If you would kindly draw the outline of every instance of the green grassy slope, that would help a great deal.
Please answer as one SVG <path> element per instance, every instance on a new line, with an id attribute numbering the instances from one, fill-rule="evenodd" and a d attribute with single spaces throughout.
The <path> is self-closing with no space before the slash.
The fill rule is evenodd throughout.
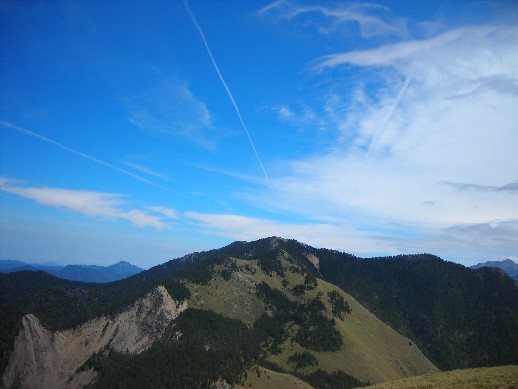
<path id="1" fill-rule="evenodd" d="M 292 301 L 302 303 L 320 296 L 325 308 L 325 314 L 331 319 L 331 305 L 327 296 L 327 292 L 336 291 L 345 298 L 352 310 L 351 314 L 346 314 L 343 319 L 335 318 L 336 327 L 342 336 L 343 346 L 336 352 L 307 350 L 294 340 L 294 333 L 280 346 L 281 352 L 268 355 L 268 360 L 276 364 L 286 371 L 297 372 L 305 375 L 318 369 L 327 371 L 342 370 L 361 380 L 373 383 L 437 371 L 435 367 L 420 351 L 413 342 L 400 335 L 378 319 L 364 308 L 354 299 L 336 287 L 319 279 L 315 289 L 307 291 L 302 296 L 295 296 L 292 291 L 293 287 L 304 283 L 304 276 L 293 269 L 293 263 L 284 258 L 280 261 L 284 270 L 284 276 L 270 276 L 261 269 L 257 260 L 244 260 L 233 258 L 232 262 L 235 269 L 227 280 L 222 277 L 222 271 L 231 269 L 229 265 L 218 265 L 213 268 L 218 274 L 205 285 L 186 283 L 192 293 L 188 306 L 212 310 L 230 318 L 237 318 L 250 325 L 265 312 L 265 303 L 255 294 L 255 285 L 265 281 L 271 288 L 281 291 Z M 289 356 L 306 351 L 317 357 L 318 365 L 295 370 L 294 365 L 288 362 Z"/>
<path id="2" fill-rule="evenodd" d="M 412 377 L 371 386 L 366 388 L 373 389 L 436 389 L 448 388 L 455 389 L 463 389 L 467 388 L 474 389 L 510 389 L 518 388 L 518 365 L 481 368 L 457 370 L 434 374 Z"/>
<path id="3" fill-rule="evenodd" d="M 312 389 L 312 386 L 300 379 L 290 374 L 276 372 L 259 365 L 256 365 L 247 371 L 246 377 L 240 385 L 236 385 L 237 388 L 245 389 L 250 388 L 261 389 L 265 388 L 274 389 Z"/>

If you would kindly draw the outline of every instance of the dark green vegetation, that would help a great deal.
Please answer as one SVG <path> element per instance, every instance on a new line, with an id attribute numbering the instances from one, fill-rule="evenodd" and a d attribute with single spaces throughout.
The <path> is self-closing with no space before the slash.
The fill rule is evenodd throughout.
<path id="1" fill-rule="evenodd" d="M 274 313 L 272 317 L 265 314 L 250 328 L 240 321 L 226 318 L 211 311 L 189 309 L 178 317 L 162 341 L 156 343 L 149 349 L 138 355 L 119 353 L 105 350 L 91 357 L 83 368 L 93 368 L 100 374 L 92 387 L 208 387 L 220 377 L 230 383 L 241 382 L 243 373 L 254 363 L 261 362 L 287 337 L 291 327 L 297 326 L 296 341 L 309 348 L 317 350 L 336 350 L 342 345 L 341 336 L 334 326 L 334 321 L 323 314 L 325 307 L 318 298 L 302 304 L 289 300 L 283 293 L 263 282 L 257 286 L 257 295 L 262 298 Z M 44 326 L 52 330 L 71 328 L 99 315 L 115 315 L 131 305 L 137 298 L 144 296 L 154 285 L 164 285 L 173 298 L 180 300 L 188 298 L 191 294 L 182 282 L 186 281 L 200 285 L 207 285 L 217 273 L 215 266 L 225 266 L 218 274 L 224 279 L 230 279 L 232 272 L 238 270 L 236 264 L 230 257 L 219 255 L 216 251 L 189 256 L 174 264 L 166 264 L 123 281 L 104 285 L 83 283 L 60 280 L 41 272 L 25 272 L 6 275 L 0 291 L 2 318 L 2 372 L 7 362 L 10 349 L 21 315 L 32 312 L 40 319 Z M 262 261 L 267 273 L 272 277 L 281 272 L 280 262 L 275 258 Z M 310 276 L 310 289 L 316 285 L 316 279 Z"/>
<path id="2" fill-rule="evenodd" d="M 99 378 L 91 387 L 96 388 L 164 388 L 168 387 L 183 388 L 208 388 L 215 379 L 221 378 L 232 384 L 240 382 L 242 374 L 259 356 L 259 343 L 252 332 L 241 321 L 229 319 L 209 311 L 190 309 L 178 317 L 163 341 L 155 343 L 151 348 L 137 355 L 112 352 L 105 357 L 96 361 Z M 177 337 L 175 332 L 181 332 L 183 336 Z"/>
<path id="3" fill-rule="evenodd" d="M 48 329 L 59 330 L 76 326 L 99 315 L 115 315 L 127 308 L 157 285 L 164 285 L 174 299 L 181 300 L 188 298 L 191 294 L 185 285 L 209 287 L 219 280 L 229 281 L 239 269 L 234 258 L 257 260 L 257 267 L 239 264 L 251 274 L 262 274 L 262 282 L 249 292 L 268 309 L 249 327 L 240 321 L 226 318 L 211 311 L 189 309 L 180 315 L 163 340 L 139 355 L 101 353 L 88 362 L 100 372 L 95 387 L 171 387 L 205 387 L 221 377 L 232 383 L 240 383 L 245 370 L 257 363 L 278 371 L 283 371 L 267 361 L 268 356 L 279 355 L 288 339 L 299 348 L 285 357 L 294 370 L 307 369 L 312 372 L 299 377 L 317 388 L 345 388 L 362 384 L 342 371 L 326 371 L 315 356 L 322 351 L 331 352 L 343 348 L 343 341 L 335 323 L 346 319 L 351 308 L 339 292 L 317 293 L 317 277 L 339 286 L 386 323 L 415 342 L 425 354 L 441 369 L 518 364 L 518 288 L 516 283 L 499 270 L 488 268 L 473 270 L 424 254 L 385 258 L 363 259 L 331 250 L 313 248 L 295 241 L 269 238 L 249 243 L 237 242 L 218 250 L 192 254 L 153 268 L 124 280 L 107 284 L 90 284 L 61 280 L 41 272 L 24 272 L 0 275 L 0 372 L 4 371 L 22 314 L 33 313 Z M 318 270 L 308 258 L 308 253 L 319 259 Z"/>
<path id="4" fill-rule="evenodd" d="M 267 274 L 270 276 L 276 275 L 280 277 L 284 277 L 285 273 L 283 268 L 279 260 L 274 256 L 268 253 L 264 253 L 266 254 L 261 255 L 257 258 L 259 267 Z"/>
<path id="5" fill-rule="evenodd" d="M 155 285 L 150 279 L 127 279 L 117 283 L 101 284 L 88 284 L 60 279 L 42 272 L 23 271 L 10 274 L 0 274 L 0 372 L 3 372 L 7 364 L 10 350 L 12 350 L 14 338 L 18 330 L 21 317 L 26 314 L 31 313 L 38 317 L 44 326 L 51 330 L 61 330 L 74 327 L 100 315 L 115 315 L 128 307 L 137 299 L 144 296 Z M 190 292 L 184 285 L 174 279 L 168 278 L 159 278 L 157 283 L 164 285 L 172 297 L 181 300 L 189 297 Z"/>
<path id="6" fill-rule="evenodd" d="M 513 280 L 498 269 L 484 268 L 473 270 L 428 254 L 408 255 L 366 259 L 328 249 L 317 249 L 293 240 L 276 239 L 273 246 L 271 238 L 249 243 L 236 242 L 222 249 L 237 257 L 246 253 L 261 255 L 269 251 L 275 256 L 282 249 L 288 252 L 296 265 L 309 274 L 316 275 L 337 286 L 354 297 L 364 306 L 397 331 L 415 341 L 422 351 L 441 369 L 451 369 L 512 364 L 518 364 L 518 287 Z M 316 269 L 305 254 L 312 254 L 319 258 L 320 268 Z"/>
<path id="7" fill-rule="evenodd" d="M 330 291 L 332 292 L 328 292 L 328 297 L 332 306 L 332 311 L 333 315 L 340 318 L 341 319 L 343 319 L 344 315 L 351 312 L 349 305 L 339 293 L 335 291 Z"/>
<path id="8" fill-rule="evenodd" d="M 328 249 L 317 249 L 294 240 L 272 239 L 268 238 L 249 243 L 236 242 L 222 249 L 221 253 L 241 258 L 264 256 L 268 253 L 276 258 L 283 249 L 290 254 L 295 267 L 308 274 L 318 276 L 336 285 L 354 297 L 369 310 L 397 331 L 414 340 L 423 352 L 441 369 L 518 364 L 518 305 L 518 287 L 514 281 L 497 269 L 485 268 L 473 270 L 428 254 L 408 255 L 366 259 Z M 313 254 L 320 259 L 320 269 L 316 269 L 305 254 Z"/>
<path id="9" fill-rule="evenodd" d="M 316 388 L 323 389 L 345 389 L 359 387 L 368 385 L 347 374 L 342 371 L 337 370 L 330 373 L 325 371 L 319 368 L 318 370 L 314 372 L 307 375 L 301 375 L 300 377 L 305 381 Z"/>
<path id="10" fill-rule="evenodd" d="M 321 254 L 320 269 L 324 278 L 340 287 L 357 299 L 368 309 L 399 332 L 414 340 L 423 352 L 441 369 L 447 369 L 512 364 L 518 363 L 518 289 L 512 280 L 495 269 L 485 268 L 473 271 L 460 265 L 444 261 L 437 257 L 429 255 L 402 256 L 390 258 L 360 259 L 332 252 Z"/>
<path id="11" fill-rule="evenodd" d="M 310 353 L 306 351 L 305 351 L 301 353 L 295 353 L 288 358 L 288 362 L 292 364 L 293 364 L 295 369 L 300 369 L 304 368 L 308 366 L 318 365 L 318 360 Z"/>
<path id="12" fill-rule="evenodd" d="M 268 308 L 272 311 L 272 315 L 263 314 L 260 319 L 256 322 L 255 327 L 260 336 L 267 341 L 270 346 L 269 350 L 274 353 L 281 350 L 277 348 L 288 336 L 290 329 L 290 324 L 295 324 L 298 329 L 294 337 L 295 341 L 307 349 L 318 351 L 337 351 L 342 345 L 342 339 L 340 334 L 335 327 L 334 319 L 329 319 L 322 313 L 325 309 L 323 303 L 318 299 L 313 299 L 304 304 L 294 302 L 290 300 L 279 290 L 273 289 L 264 282 L 257 286 L 257 294 L 266 303 Z"/>
<path id="13" fill-rule="evenodd" d="M 317 284 L 317 278 L 310 274 L 306 274 L 305 276 L 304 283 L 302 284 L 295 285 L 292 290 L 292 292 L 295 296 L 299 296 L 303 295 L 308 291 L 313 290 L 316 288 Z"/>

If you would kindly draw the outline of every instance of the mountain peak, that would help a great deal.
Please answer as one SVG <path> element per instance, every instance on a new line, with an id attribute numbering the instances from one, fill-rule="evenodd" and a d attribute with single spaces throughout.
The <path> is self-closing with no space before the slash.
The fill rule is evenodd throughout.
<path id="1" fill-rule="evenodd" d="M 130 262 L 122 260 L 123 261 L 120 261 L 110 266 L 123 265 L 129 265 L 133 266 Z"/>
<path id="2" fill-rule="evenodd" d="M 470 267 L 472 269 L 478 269 L 482 267 L 492 267 L 501 269 L 517 282 L 518 280 L 518 264 L 510 259 L 507 259 L 499 261 L 488 261 L 483 263 L 479 263 Z"/>

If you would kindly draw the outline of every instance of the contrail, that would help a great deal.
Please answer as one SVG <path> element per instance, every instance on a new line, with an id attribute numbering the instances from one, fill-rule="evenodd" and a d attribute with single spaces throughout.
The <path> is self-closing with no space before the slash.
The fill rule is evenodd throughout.
<path id="1" fill-rule="evenodd" d="M 385 130 L 388 123 L 392 117 L 393 114 L 407 90 L 411 80 L 411 76 L 406 76 L 404 83 L 397 96 L 387 113 L 380 124 L 377 128 L 375 132 L 374 136 L 369 146 L 367 155 L 366 162 L 369 160 L 371 155 L 381 136 Z"/>
<path id="2" fill-rule="evenodd" d="M 121 168 L 99 159 L 84 153 L 71 148 L 60 143 L 35 132 L 16 126 L 8 122 L 0 121 L 0 125 L 14 130 L 44 141 L 70 153 L 74 154 L 81 157 L 92 161 L 96 163 L 110 168 L 126 175 L 150 185 L 154 186 L 158 188 L 167 190 L 171 192 L 171 189 L 164 187 L 145 178 Z"/>
<path id="3" fill-rule="evenodd" d="M 269 178 L 253 142 L 253 141 L 241 115 L 237 105 L 230 90 L 227 85 L 212 54 L 202 29 L 198 22 L 195 16 L 188 5 L 187 0 L 183 0 L 183 3 L 194 25 L 199 33 L 218 76 L 226 91 L 234 107 L 242 126 L 245 131 L 248 138 L 251 146 L 260 165 L 267 181 L 268 185 L 271 186 Z"/>
<path id="4" fill-rule="evenodd" d="M 404 83 L 398 94 L 396 98 L 390 107 L 383 119 L 377 127 L 371 142 L 368 149 L 365 160 L 357 177 L 356 181 L 352 187 L 352 192 L 357 188 L 363 175 L 366 166 L 381 136 L 385 130 L 387 125 L 392 117 L 394 112 L 405 94 L 408 88 L 411 81 L 411 77 L 410 75 L 405 78 Z M 343 212 L 347 205 L 350 200 L 350 197 L 342 206 L 338 215 L 339 220 L 342 216 Z"/>

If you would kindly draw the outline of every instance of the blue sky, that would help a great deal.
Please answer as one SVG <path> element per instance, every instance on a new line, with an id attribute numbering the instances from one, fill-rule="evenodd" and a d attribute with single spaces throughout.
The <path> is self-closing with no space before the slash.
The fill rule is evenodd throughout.
<path id="1" fill-rule="evenodd" d="M 518 8 L 516 1 L 387 1 L 383 2 L 293 1 L 4 1 L 0 1 L 0 258 L 39 262 L 110 264 L 123 259 L 146 268 L 194 251 L 220 247 L 236 240 L 251 240 L 274 235 L 364 256 L 428 252 L 468 265 L 481 261 L 518 257 Z"/>

